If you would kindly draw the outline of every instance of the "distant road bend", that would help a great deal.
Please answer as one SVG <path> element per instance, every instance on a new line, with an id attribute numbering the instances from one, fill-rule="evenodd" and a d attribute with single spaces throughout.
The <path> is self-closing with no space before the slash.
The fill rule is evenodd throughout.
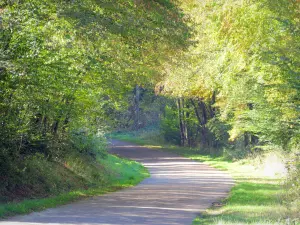
<path id="1" fill-rule="evenodd" d="M 233 179 L 225 172 L 219 171 L 204 164 L 187 159 L 171 153 L 154 150 L 120 141 L 113 141 L 112 146 L 110 151 L 115 154 L 135 160 L 142 163 L 151 172 L 151 177 L 146 179 L 137 186 L 101 196 L 93 197 L 56 208 L 46 210 L 41 212 L 37 212 L 24 216 L 17 216 L 5 221 L 1 221 L 0 225 L 62 225 L 190 225 L 195 217 L 201 212 L 210 207 L 212 203 L 226 197 L 230 189 L 233 185 Z"/>

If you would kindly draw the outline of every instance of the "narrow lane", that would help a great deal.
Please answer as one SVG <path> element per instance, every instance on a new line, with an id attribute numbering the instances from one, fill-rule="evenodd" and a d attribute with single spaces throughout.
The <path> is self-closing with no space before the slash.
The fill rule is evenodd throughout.
<path id="1" fill-rule="evenodd" d="M 34 213 L 24 216 L 14 217 L 6 221 L 0 222 L 0 225 L 43 225 L 48 224 L 55 225 L 59 224 L 74 225 L 190 225 L 195 217 L 201 212 L 210 207 L 212 203 L 226 197 L 233 184 L 232 178 L 225 172 L 219 171 L 204 164 L 181 157 L 171 153 L 154 150 L 119 141 L 114 141 L 110 151 L 121 156 L 133 159 L 144 164 L 148 169 L 152 176 L 146 179 L 137 186 L 101 196 L 94 197 L 56 208 Z"/>

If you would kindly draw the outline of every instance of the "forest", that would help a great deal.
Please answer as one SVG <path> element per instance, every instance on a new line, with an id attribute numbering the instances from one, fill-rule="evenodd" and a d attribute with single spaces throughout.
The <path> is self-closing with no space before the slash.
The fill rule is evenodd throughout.
<path id="1" fill-rule="evenodd" d="M 45 196 L 97 185 L 107 178 L 97 176 L 98 159 L 105 163 L 111 157 L 107 152 L 108 137 L 125 133 L 143 133 L 156 141 L 197 150 L 204 154 L 227 157 L 231 160 L 238 160 L 268 152 L 277 152 L 283 155 L 288 173 L 286 181 L 287 191 L 287 200 L 291 206 L 300 210 L 300 0 L 115 0 L 0 0 L 0 184 L 0 203 Z M 62 174 L 58 176 L 49 174 L 49 167 L 59 171 L 61 167 L 69 170 L 77 176 Z M 64 176 L 70 176 L 70 181 L 62 181 Z"/>

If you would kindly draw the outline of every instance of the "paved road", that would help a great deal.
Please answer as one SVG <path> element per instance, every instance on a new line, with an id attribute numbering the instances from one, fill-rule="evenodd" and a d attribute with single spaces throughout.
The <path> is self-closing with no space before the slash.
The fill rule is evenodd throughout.
<path id="1" fill-rule="evenodd" d="M 204 164 L 181 157 L 174 154 L 146 148 L 119 141 L 113 141 L 113 146 L 110 151 L 121 156 L 131 158 L 144 164 L 150 171 L 151 177 L 146 179 L 137 186 L 101 196 L 87 199 L 53 209 L 49 209 L 42 212 L 33 213 L 26 216 L 22 216 L 14 217 L 7 221 L 0 222 L 0 225 L 46 225 L 44 224 L 55 225 L 61 224 L 68 225 L 177 225 L 190 225 L 195 217 L 209 207 L 215 202 L 225 197 L 232 186 L 233 182 L 229 175 L 225 173 L 212 168 Z"/>

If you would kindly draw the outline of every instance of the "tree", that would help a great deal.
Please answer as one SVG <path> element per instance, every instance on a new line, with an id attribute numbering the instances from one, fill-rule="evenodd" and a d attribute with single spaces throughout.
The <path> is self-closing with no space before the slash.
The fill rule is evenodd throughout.
<path id="1" fill-rule="evenodd" d="M 286 150 L 291 149 L 290 145 L 299 139 L 299 37 L 299 1 L 276 0 L 252 1 L 233 0 L 231 1 L 204 1 L 200 3 L 195 1 L 187 2 L 183 7 L 192 17 L 194 22 L 192 26 L 196 29 L 195 44 L 187 53 L 181 56 L 186 60 L 177 62 L 177 66 L 173 67 L 166 65 L 166 74 L 163 83 L 165 93 L 177 96 L 195 97 L 200 98 L 207 102 L 212 102 L 212 106 L 218 109 L 217 116 L 232 127 L 229 132 L 232 141 L 246 134 L 252 136 L 252 142 L 257 144 L 258 137 L 261 145 L 268 144 L 280 146 Z M 212 101 L 213 92 L 216 100 Z"/>

